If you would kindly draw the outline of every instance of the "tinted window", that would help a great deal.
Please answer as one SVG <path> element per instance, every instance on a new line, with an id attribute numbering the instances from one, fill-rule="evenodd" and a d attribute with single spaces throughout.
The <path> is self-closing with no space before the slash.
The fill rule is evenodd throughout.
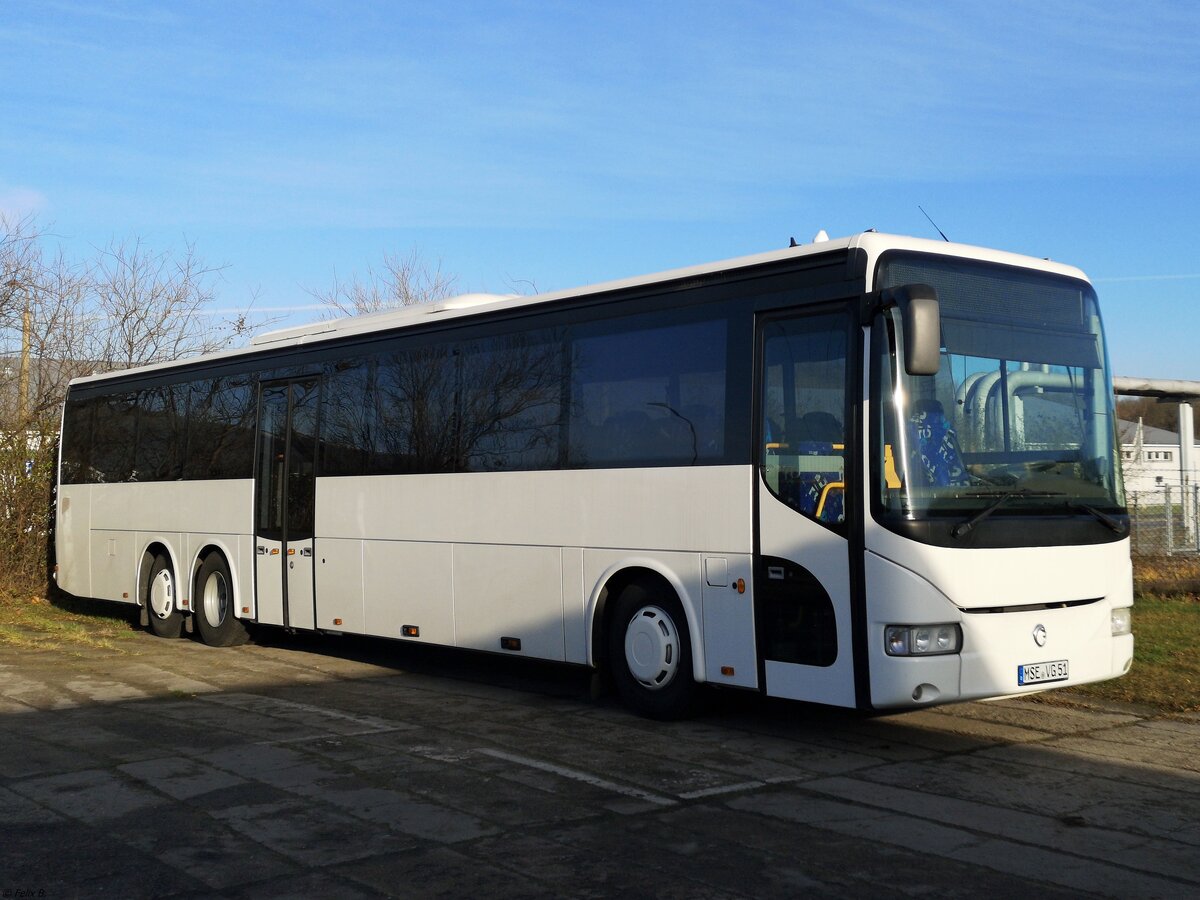
<path id="1" fill-rule="evenodd" d="M 286 539 L 290 541 L 307 539 L 313 536 L 315 509 L 315 483 L 316 437 L 319 395 L 318 382 L 308 381 L 291 384 L 291 404 L 287 453 L 287 530 Z"/>
<path id="2" fill-rule="evenodd" d="M 374 362 L 365 358 L 339 362 L 327 368 L 321 424 L 322 442 L 321 475 L 364 475 L 370 470 L 377 432 L 377 412 L 375 398 Z"/>
<path id="3" fill-rule="evenodd" d="M 174 480 L 181 477 L 185 450 L 188 391 L 188 384 L 159 385 L 139 393 L 140 410 L 138 443 L 135 454 L 134 475 L 137 481 L 158 480 Z"/>
<path id="4" fill-rule="evenodd" d="M 137 438 L 137 415 L 136 394 L 125 393 L 96 399 L 94 403 L 95 419 L 93 429 L 93 443 L 90 455 L 90 481 L 98 483 L 112 483 L 130 480 L 132 475 L 134 450 Z"/>
<path id="5" fill-rule="evenodd" d="M 459 354 L 446 344 L 389 351 L 379 357 L 376 375 L 378 394 L 378 423 L 371 471 L 378 474 L 451 472 L 455 470 L 456 438 L 455 394 Z"/>
<path id="6" fill-rule="evenodd" d="M 726 360 L 726 321 L 718 320 L 636 329 L 581 337 L 573 343 L 569 463 L 576 466 L 690 464 L 719 460 L 724 456 Z"/>
<path id="7" fill-rule="evenodd" d="M 65 404 L 62 445 L 62 461 L 61 482 L 66 483 L 81 483 L 89 480 L 89 460 L 92 437 L 92 426 L 94 401 L 71 399 Z"/>
<path id="8" fill-rule="evenodd" d="M 257 533 L 268 539 L 283 540 L 286 474 L 287 424 L 289 400 L 289 386 L 268 386 L 262 389 L 260 429 L 258 445 L 258 469 L 256 507 Z"/>
<path id="9" fill-rule="evenodd" d="M 221 378 L 192 382 L 188 418 L 188 452 L 182 476 L 189 479 L 247 478 L 251 476 L 253 463 L 255 406 L 251 382 L 248 376 L 229 376 Z"/>
<path id="10" fill-rule="evenodd" d="M 456 453 L 456 465 L 459 471 L 488 471 L 544 469 L 559 465 L 563 355 L 563 340 L 547 331 L 496 337 L 467 344 L 460 356 Z"/>

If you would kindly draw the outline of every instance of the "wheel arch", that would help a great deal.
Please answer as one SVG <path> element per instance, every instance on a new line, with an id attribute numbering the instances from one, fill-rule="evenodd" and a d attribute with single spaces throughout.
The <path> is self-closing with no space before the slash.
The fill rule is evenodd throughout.
<path id="1" fill-rule="evenodd" d="M 142 607 L 146 606 L 145 588 L 155 559 L 160 555 L 165 555 L 170 562 L 175 578 L 178 592 L 178 584 L 181 567 L 178 553 L 168 540 L 160 536 L 155 536 L 146 540 L 137 567 L 135 597 L 137 606 Z"/>
<path id="2" fill-rule="evenodd" d="M 211 554 L 218 553 L 223 557 L 230 577 L 230 589 L 232 593 L 232 612 L 235 618 L 241 618 L 241 611 L 243 594 L 240 583 L 238 567 L 233 562 L 238 558 L 236 552 L 221 538 L 209 538 L 203 541 L 193 558 L 188 582 L 189 600 L 189 608 L 194 614 L 198 603 L 196 579 L 204 563 Z"/>
<path id="3" fill-rule="evenodd" d="M 687 589 L 685 581 L 671 568 L 652 558 L 634 558 L 615 563 L 603 572 L 593 588 L 588 601 L 588 666 L 603 669 L 607 664 L 606 636 L 610 606 L 609 601 L 630 585 L 641 584 L 651 590 L 664 590 L 672 592 L 683 609 L 688 628 L 694 681 L 706 682 L 703 634 L 700 608 L 692 592 Z"/>

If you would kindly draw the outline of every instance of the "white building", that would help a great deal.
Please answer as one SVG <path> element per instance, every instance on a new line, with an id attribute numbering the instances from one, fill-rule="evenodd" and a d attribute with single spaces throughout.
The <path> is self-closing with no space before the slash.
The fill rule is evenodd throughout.
<path id="1" fill-rule="evenodd" d="M 1181 465 L 1179 436 L 1176 432 L 1132 422 L 1121 420 L 1118 424 L 1125 486 L 1127 493 L 1162 492 L 1167 486 L 1177 490 L 1183 483 L 1191 486 L 1200 484 L 1200 472 L 1194 467 L 1186 474 Z M 1200 442 L 1194 440 L 1192 460 L 1200 459 Z"/>

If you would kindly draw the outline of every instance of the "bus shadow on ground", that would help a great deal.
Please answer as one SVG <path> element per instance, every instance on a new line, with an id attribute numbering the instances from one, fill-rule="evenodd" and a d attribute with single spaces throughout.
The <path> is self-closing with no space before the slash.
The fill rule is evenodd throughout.
<path id="1" fill-rule="evenodd" d="M 392 640 L 386 638 L 330 632 L 290 631 L 283 628 L 250 624 L 251 645 L 287 652 L 307 653 L 429 677 L 503 688 L 528 694 L 577 701 L 581 704 L 620 709 L 623 705 L 605 673 L 579 665 L 451 647 Z M 847 709 L 769 697 L 757 691 L 704 686 L 688 719 L 722 720 L 737 717 L 779 727 L 802 722 L 807 726 L 835 725 L 866 721 L 892 712 Z M 130 604 L 75 596 L 53 588 L 49 593 L 50 602 L 64 612 L 127 625 L 132 632 L 145 632 L 139 621 L 139 608 Z M 199 642 L 198 635 L 184 634 L 184 639 Z"/>

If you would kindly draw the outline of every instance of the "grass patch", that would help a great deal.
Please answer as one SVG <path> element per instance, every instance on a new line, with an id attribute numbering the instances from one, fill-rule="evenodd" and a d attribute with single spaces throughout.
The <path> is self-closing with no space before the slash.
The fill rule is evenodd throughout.
<path id="1" fill-rule="evenodd" d="M 121 642 L 133 639 L 135 633 L 127 610 L 111 611 L 101 602 L 80 603 L 67 597 L 53 604 L 48 599 L 3 592 L 0 596 L 0 645 L 34 650 L 47 649 L 95 648 L 122 650 Z"/>
<path id="2" fill-rule="evenodd" d="M 1052 692 L 1041 696 L 1051 700 L 1057 696 L 1066 699 L 1073 695 L 1150 706 L 1166 712 L 1200 712 L 1200 596 L 1185 594 L 1164 595 L 1138 594 L 1133 610 L 1133 627 L 1135 638 L 1134 662 L 1130 672 L 1121 678 Z"/>

